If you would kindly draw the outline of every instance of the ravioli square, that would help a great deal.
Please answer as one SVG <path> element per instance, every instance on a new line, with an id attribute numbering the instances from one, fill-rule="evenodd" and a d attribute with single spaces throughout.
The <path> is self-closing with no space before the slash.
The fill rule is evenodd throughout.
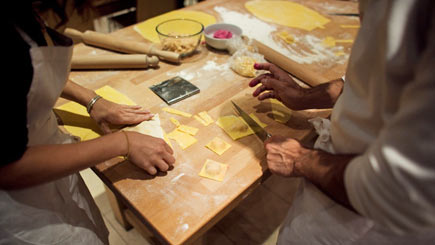
<path id="1" fill-rule="evenodd" d="M 223 181 L 228 168 L 228 165 L 215 161 L 208 159 L 207 159 L 201 170 L 199 174 L 199 176 L 203 177 L 222 182 Z"/>
<path id="2" fill-rule="evenodd" d="M 220 138 L 218 137 L 216 137 L 205 146 L 208 148 L 219 155 L 221 155 L 227 150 L 231 147 L 231 145 Z"/>

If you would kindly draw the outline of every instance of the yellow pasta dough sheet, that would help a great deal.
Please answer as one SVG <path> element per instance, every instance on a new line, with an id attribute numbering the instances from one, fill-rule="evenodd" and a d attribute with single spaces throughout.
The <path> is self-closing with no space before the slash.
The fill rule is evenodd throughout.
<path id="1" fill-rule="evenodd" d="M 173 108 L 167 107 L 161 109 L 164 111 L 172 114 L 173 114 L 181 116 L 190 118 L 192 115 L 192 114 L 178 110 Z"/>
<path id="2" fill-rule="evenodd" d="M 61 119 L 63 123 L 66 130 L 73 135 L 80 137 L 82 141 L 93 139 L 98 137 L 102 135 L 102 133 L 98 126 L 95 122 L 89 115 L 85 107 L 75 102 L 68 102 L 63 105 L 56 107 L 54 111 Z M 136 105 L 130 98 L 109 86 L 105 86 L 101 88 L 94 91 L 105 99 L 116 103 L 128 105 Z"/>
<path id="3" fill-rule="evenodd" d="M 181 131 L 177 129 L 176 129 L 171 132 L 167 134 L 167 137 L 176 141 L 180 146 L 183 150 L 187 148 L 197 142 L 197 139 L 189 134 Z"/>
<path id="4" fill-rule="evenodd" d="M 178 130 L 191 135 L 193 136 L 197 133 L 199 129 L 194 127 L 189 126 L 181 124 L 181 125 L 177 127 L 177 131 Z"/>
<path id="5" fill-rule="evenodd" d="M 208 126 L 207 122 L 203 120 L 203 119 L 196 115 L 192 116 L 199 122 L 203 125 L 206 126 Z"/>
<path id="6" fill-rule="evenodd" d="M 260 121 L 260 119 L 253 113 L 249 114 L 249 116 L 255 121 L 263 128 L 264 128 L 268 125 Z"/>
<path id="7" fill-rule="evenodd" d="M 249 135 L 254 134 L 254 133 L 250 127 L 239 117 L 232 115 L 228 115 L 230 116 L 225 116 L 218 118 L 216 124 L 224 130 L 233 140 L 238 140 L 236 139 L 242 138 Z"/>
<path id="8" fill-rule="evenodd" d="M 222 182 L 223 181 L 228 168 L 228 165 L 215 161 L 208 159 L 207 159 L 201 170 L 199 174 L 199 176 L 203 177 Z"/>
<path id="9" fill-rule="evenodd" d="M 253 134 L 255 133 L 253 131 L 246 122 L 240 117 L 239 117 L 232 115 L 228 115 L 230 116 L 225 116 L 221 117 L 217 120 L 216 124 L 220 127 L 234 140 Z M 265 128 L 267 125 L 259 120 L 259 118 L 253 113 L 252 113 L 248 115 L 250 115 L 252 119 L 256 121 L 261 127 Z"/>
<path id="10" fill-rule="evenodd" d="M 179 121 L 176 119 L 171 117 L 170 120 L 173 124 L 177 127 L 181 125 Z"/>
<path id="11" fill-rule="evenodd" d="M 198 113 L 199 117 L 205 121 L 207 125 L 206 126 L 214 122 L 214 121 L 211 117 L 206 111 L 203 111 Z"/>
<path id="12" fill-rule="evenodd" d="M 188 10 L 175 10 L 146 20 L 134 26 L 134 30 L 135 30 L 143 37 L 155 43 L 159 43 L 160 41 L 158 35 L 156 31 L 156 26 L 161 23 L 168 20 L 173 19 L 188 19 L 195 20 L 203 24 L 205 27 L 211 24 L 216 23 L 216 18 L 212 15 L 203 12 Z M 185 31 L 189 32 L 188 30 Z"/>
<path id="13" fill-rule="evenodd" d="M 348 29 L 359 29 L 360 27 L 360 25 L 346 25 L 342 24 L 344 25 L 340 25 L 341 28 Z"/>
<path id="14" fill-rule="evenodd" d="M 216 137 L 206 145 L 206 147 L 219 155 L 221 155 L 232 146 L 219 137 Z"/>
<path id="15" fill-rule="evenodd" d="M 274 1 L 249 1 L 245 3 L 246 10 L 248 10 L 258 18 L 266 21 L 290 27 L 297 28 L 308 31 L 312 31 L 316 28 L 320 28 L 323 29 L 326 24 L 330 22 L 330 20 L 321 15 L 317 12 L 300 4 L 289 1 Z"/>
<path id="16" fill-rule="evenodd" d="M 331 47 L 336 46 L 337 43 L 353 43 L 353 40 L 351 39 L 335 39 L 334 37 L 328 36 L 323 40 L 322 44 L 327 47 Z"/>
<path id="17" fill-rule="evenodd" d="M 292 110 L 288 108 L 281 102 L 275 99 L 270 99 L 272 110 L 272 114 L 273 116 L 275 121 L 285 124 L 291 118 Z"/>

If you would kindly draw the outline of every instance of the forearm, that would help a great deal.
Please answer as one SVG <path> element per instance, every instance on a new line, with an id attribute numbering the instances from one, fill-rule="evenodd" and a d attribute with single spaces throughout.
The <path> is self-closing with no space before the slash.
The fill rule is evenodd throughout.
<path id="1" fill-rule="evenodd" d="M 303 97 L 301 98 L 304 109 L 319 109 L 332 108 L 340 95 L 342 91 L 343 87 L 343 79 L 336 79 L 326 83 L 304 90 Z"/>
<path id="2" fill-rule="evenodd" d="M 126 139 L 124 134 L 119 132 L 88 141 L 73 144 L 55 145 L 46 145 L 29 147 L 20 160 L 0 168 L 0 189 L 18 189 L 40 184 L 60 178 L 87 168 L 114 157 L 127 154 L 128 148 Z"/>
<path id="3" fill-rule="evenodd" d="M 305 154 L 295 161 L 295 166 L 298 172 L 334 200 L 346 207 L 352 210 L 354 210 L 347 195 L 344 183 L 344 176 L 345 170 L 348 164 L 356 155 L 333 155 L 323 151 L 307 149 Z"/>
<path id="4" fill-rule="evenodd" d="M 96 96 L 96 93 L 92 90 L 83 87 L 75 83 L 70 80 L 68 80 L 64 89 L 62 92 L 61 97 L 69 100 L 74 101 L 84 106 L 86 106 L 89 101 Z"/>

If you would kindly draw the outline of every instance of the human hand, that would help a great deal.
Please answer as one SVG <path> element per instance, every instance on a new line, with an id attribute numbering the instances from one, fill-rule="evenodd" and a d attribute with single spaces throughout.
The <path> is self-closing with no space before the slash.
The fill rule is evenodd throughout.
<path id="1" fill-rule="evenodd" d="M 275 65 L 270 63 L 256 63 L 254 66 L 255 69 L 260 70 L 266 70 L 270 72 L 270 73 L 260 75 L 253 79 L 249 84 L 250 87 L 254 87 L 261 82 L 262 85 L 257 88 L 253 93 L 253 97 L 258 97 L 259 100 L 264 100 L 270 98 L 275 98 L 291 109 L 298 110 L 304 108 L 301 98 L 303 98 L 304 94 L 306 90 L 298 85 L 286 72 L 279 68 Z"/>
<path id="2" fill-rule="evenodd" d="M 173 151 L 170 146 L 166 144 L 164 140 L 150 136 L 135 132 L 125 132 L 128 139 L 128 159 L 134 164 L 148 172 L 149 174 L 154 175 L 156 174 L 158 170 L 162 171 L 166 171 L 174 164 L 175 160 L 173 156 Z"/>
<path id="3" fill-rule="evenodd" d="M 266 156 L 268 168 L 272 173 L 287 177 L 298 177 L 303 176 L 299 170 L 300 159 L 308 153 L 309 149 L 305 149 L 298 141 L 291 138 L 287 138 L 280 136 L 273 136 L 265 141 L 265 148 L 267 152 Z"/>
<path id="4" fill-rule="evenodd" d="M 143 121 L 150 120 L 154 115 L 147 110 L 143 110 L 141 106 L 133 106 L 117 104 L 107 100 L 101 97 L 94 105 L 91 111 L 90 115 L 96 122 L 105 135 L 112 132 L 109 125 L 128 125 L 137 124 Z"/>

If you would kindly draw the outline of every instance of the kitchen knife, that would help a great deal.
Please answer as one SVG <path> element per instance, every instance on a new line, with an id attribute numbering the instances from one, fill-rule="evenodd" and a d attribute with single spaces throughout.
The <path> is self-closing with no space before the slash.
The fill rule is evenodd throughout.
<path id="1" fill-rule="evenodd" d="M 237 105 L 232 101 L 231 101 L 235 108 L 238 113 L 242 118 L 254 132 L 263 142 L 272 136 L 265 130 L 253 119 Z"/>
<path id="2" fill-rule="evenodd" d="M 353 17 L 359 17 L 359 14 L 357 13 L 328 13 L 328 15 L 344 16 Z"/>

